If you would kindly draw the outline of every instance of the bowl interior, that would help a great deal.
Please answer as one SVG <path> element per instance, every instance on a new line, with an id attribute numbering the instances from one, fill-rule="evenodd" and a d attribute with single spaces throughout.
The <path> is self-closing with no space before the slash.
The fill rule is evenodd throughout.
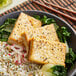
<path id="1" fill-rule="evenodd" d="M 69 42 L 69 46 L 72 48 L 74 49 L 72 50 L 76 50 L 76 44 L 75 46 L 76 42 L 76 33 L 72 27 L 67 23 L 58 17 L 48 13 L 37 11 L 23 11 L 25 13 L 31 15 L 31 16 L 36 15 L 38 15 L 42 17 L 42 16 L 46 15 L 47 17 L 55 19 L 56 23 L 60 26 L 64 26 L 68 28 L 68 31 L 72 32 L 71 33 L 71 37 Z M 14 12 L 1 17 L 0 18 L 0 25 L 2 25 L 7 18 L 17 18 L 19 16 L 20 12 L 22 12 L 22 11 L 21 11 L 17 12 Z M 72 71 L 68 73 L 68 76 L 72 76 L 70 75 L 72 74 L 74 70 L 75 69 L 71 70 Z M 75 67 L 74 66 L 74 68 L 75 68 Z"/>

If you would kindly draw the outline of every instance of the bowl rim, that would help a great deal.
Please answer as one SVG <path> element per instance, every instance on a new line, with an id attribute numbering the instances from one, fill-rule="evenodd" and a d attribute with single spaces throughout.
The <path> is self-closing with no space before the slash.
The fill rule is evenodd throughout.
<path id="1" fill-rule="evenodd" d="M 54 15 L 51 13 L 45 12 L 45 11 L 33 10 L 26 10 L 28 11 L 24 10 L 22 11 L 16 11 L 6 14 L 3 16 L 1 16 L 1 18 L 12 14 L 23 12 L 25 13 L 26 12 L 37 12 L 50 15 L 55 17 L 62 21 L 63 22 L 72 30 L 75 35 L 76 35 L 76 31 L 75 30 L 69 23 L 62 19 L 58 16 Z"/>

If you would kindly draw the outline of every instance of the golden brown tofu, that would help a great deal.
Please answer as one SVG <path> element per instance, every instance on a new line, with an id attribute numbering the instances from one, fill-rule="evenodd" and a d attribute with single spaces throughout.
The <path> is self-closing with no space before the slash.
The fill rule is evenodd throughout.
<path id="1" fill-rule="evenodd" d="M 28 26 L 27 25 L 26 30 L 23 34 L 22 32 L 22 36 L 21 34 L 24 45 L 25 46 L 27 51 L 29 51 L 29 41 L 33 36 L 34 32 L 33 34 L 34 28 L 32 26 Z"/>
<path id="2" fill-rule="evenodd" d="M 65 67 L 65 57 L 66 45 L 63 43 L 53 41 L 49 41 L 44 39 L 37 38 L 33 38 L 30 40 L 30 44 L 29 57 L 29 61 L 40 64 L 51 64 L 64 65 Z"/>
<path id="3" fill-rule="evenodd" d="M 28 14 L 22 13 L 21 13 L 18 18 L 16 22 L 12 32 L 8 39 L 8 43 L 13 44 L 18 44 L 23 45 L 21 34 L 25 31 L 26 31 L 25 27 L 27 26 L 40 27 L 41 25 L 41 21 L 38 20 L 32 17 L 27 15 Z"/>
<path id="4" fill-rule="evenodd" d="M 36 37 L 44 38 L 44 39 L 52 41 L 59 41 L 57 35 L 53 24 L 49 24 L 51 25 L 47 25 L 43 27 L 37 28 L 33 28 L 32 26 L 28 26 L 27 25 L 26 30 L 22 35 L 23 41 L 25 46 L 27 49 L 28 51 L 29 49 L 29 42 L 31 38 Z"/>
<path id="5" fill-rule="evenodd" d="M 13 44 L 18 44 L 22 45 L 22 40 L 21 35 L 25 30 L 26 25 L 27 26 L 31 26 L 31 24 L 29 20 L 28 19 L 27 15 L 23 13 L 21 13 L 18 18 L 13 29 L 11 34 L 8 39 L 8 43 Z"/>
<path id="6" fill-rule="evenodd" d="M 36 28 L 41 27 L 42 23 L 41 21 L 34 18 L 35 17 L 28 16 L 29 21 L 30 21 L 32 26 Z"/>

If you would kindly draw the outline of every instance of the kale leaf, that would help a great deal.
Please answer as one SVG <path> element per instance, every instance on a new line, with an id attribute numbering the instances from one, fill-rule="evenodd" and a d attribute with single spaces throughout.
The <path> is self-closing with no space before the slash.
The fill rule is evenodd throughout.
<path id="1" fill-rule="evenodd" d="M 39 20 L 40 20 L 40 16 L 38 15 L 34 15 L 33 17 Z"/>
<path id="2" fill-rule="evenodd" d="M 55 65 L 55 66 L 51 68 L 53 76 L 66 76 L 66 70 L 64 66 L 59 65 Z"/>
<path id="3" fill-rule="evenodd" d="M 46 64 L 42 66 L 41 70 L 45 76 L 66 76 L 66 68 L 64 66 L 60 65 L 48 64 Z"/>
<path id="4" fill-rule="evenodd" d="M 46 18 L 48 17 L 44 15 L 42 18 L 38 15 L 34 15 L 33 17 L 39 20 L 41 20 L 42 24 L 44 25 L 53 23 L 57 23 L 56 22 L 55 20 L 51 18 Z"/>
<path id="5" fill-rule="evenodd" d="M 43 24 L 47 24 L 47 25 L 52 23 L 56 23 L 56 21 L 55 20 L 51 18 L 47 18 L 47 16 L 43 16 L 43 18 L 41 18 L 41 20 Z"/>
<path id="6" fill-rule="evenodd" d="M 12 30 L 15 23 L 16 19 L 7 19 L 4 23 L 4 24 L 0 26 L 0 41 L 7 41 L 10 34 Z"/>
<path id="7" fill-rule="evenodd" d="M 76 55 L 72 50 L 72 48 L 69 48 L 69 53 L 66 54 L 66 58 L 65 62 L 66 64 L 67 70 L 72 68 L 76 60 Z M 70 66 L 70 67 L 69 68 L 69 66 Z"/>
<path id="8" fill-rule="evenodd" d="M 57 33 L 60 40 L 62 42 L 66 43 L 68 38 L 70 37 L 71 33 L 69 32 L 68 31 L 66 27 L 62 26 L 61 28 L 60 26 L 57 30 Z"/>

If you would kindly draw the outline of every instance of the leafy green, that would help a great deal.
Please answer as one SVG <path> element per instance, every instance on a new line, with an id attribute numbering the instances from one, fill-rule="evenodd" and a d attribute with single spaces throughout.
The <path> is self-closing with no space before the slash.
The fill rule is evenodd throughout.
<path id="1" fill-rule="evenodd" d="M 43 65 L 43 67 L 41 69 L 41 70 L 45 76 L 66 76 L 66 68 L 64 66 L 60 65 L 48 64 L 47 64 Z"/>
<path id="2" fill-rule="evenodd" d="M 69 48 L 69 53 L 66 54 L 66 60 L 65 61 L 67 69 L 68 69 L 72 68 L 74 63 L 76 60 L 76 55 L 72 50 L 72 48 Z M 70 67 L 69 68 L 69 66 L 70 66 Z"/>
<path id="3" fill-rule="evenodd" d="M 7 19 L 4 23 L 4 24 L 0 26 L 0 41 L 7 41 L 10 34 L 13 28 L 14 24 L 16 20 L 17 19 Z"/>
<path id="4" fill-rule="evenodd" d="M 62 26 L 63 27 L 59 27 L 57 30 L 57 33 L 60 40 L 62 42 L 66 43 L 67 39 L 70 37 L 71 33 L 69 32 L 68 31 L 66 27 Z"/>
<path id="5" fill-rule="evenodd" d="M 33 17 L 39 20 L 40 20 L 40 16 L 38 15 L 34 15 Z"/>
<path id="6" fill-rule="evenodd" d="M 41 17 L 41 20 L 43 24 L 47 24 L 47 17 L 45 16 L 44 15 L 42 19 Z"/>
<path id="7" fill-rule="evenodd" d="M 53 70 L 52 71 L 53 76 L 66 76 L 66 68 L 65 70 L 64 66 L 58 65 L 56 65 L 49 70 Z"/>
<path id="8" fill-rule="evenodd" d="M 47 18 L 47 16 L 43 16 L 43 18 L 41 18 L 41 20 L 43 24 L 47 24 L 56 23 L 56 21 L 55 20 L 51 18 Z"/>
<path id="9" fill-rule="evenodd" d="M 4 24 L 0 26 L 0 30 L 1 29 L 7 26 L 7 25 L 14 24 L 16 20 L 17 19 L 10 19 L 8 18 L 4 23 Z"/>
<path id="10" fill-rule="evenodd" d="M 56 21 L 55 20 L 51 18 L 46 18 L 48 17 L 44 15 L 42 18 L 38 15 L 34 15 L 33 17 L 39 20 L 41 20 L 41 21 L 43 25 L 47 24 L 56 23 Z"/>

